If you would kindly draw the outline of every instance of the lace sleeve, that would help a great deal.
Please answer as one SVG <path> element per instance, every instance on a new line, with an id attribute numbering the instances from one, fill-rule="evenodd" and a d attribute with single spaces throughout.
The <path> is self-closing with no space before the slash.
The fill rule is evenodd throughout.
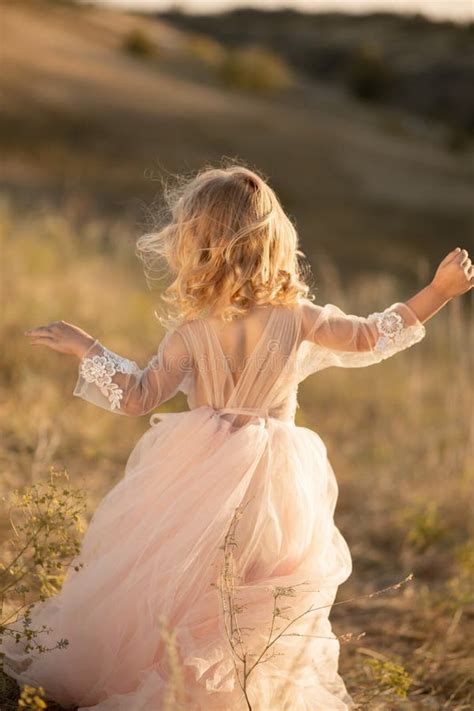
<path id="1" fill-rule="evenodd" d="M 177 332 L 168 332 L 161 342 L 157 352 L 143 369 L 135 362 L 113 352 L 96 340 L 80 360 L 77 380 L 73 394 L 107 410 L 126 415 L 144 415 L 175 395 L 184 385 L 187 375 L 190 371 L 190 364 L 185 343 Z"/>
<path id="2" fill-rule="evenodd" d="M 427 331 L 413 310 L 405 303 L 397 302 L 380 312 L 374 312 L 366 317 L 347 314 L 333 304 L 327 304 L 323 307 L 310 304 L 304 309 L 303 322 L 304 337 L 298 352 L 297 364 L 299 380 L 303 379 L 310 374 L 331 366 L 346 367 L 363 367 L 378 363 L 410 347 L 424 338 Z"/>

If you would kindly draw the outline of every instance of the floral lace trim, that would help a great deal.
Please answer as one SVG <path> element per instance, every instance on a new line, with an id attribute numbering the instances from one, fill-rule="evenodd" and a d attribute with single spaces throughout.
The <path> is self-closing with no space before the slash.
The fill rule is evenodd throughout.
<path id="1" fill-rule="evenodd" d="M 80 373 L 86 382 L 97 385 L 100 391 L 108 400 L 111 406 L 111 410 L 120 409 L 120 402 L 123 398 L 123 391 L 112 379 L 116 373 L 131 374 L 136 372 L 137 367 L 135 363 L 103 348 L 101 354 L 97 354 L 90 357 L 84 357 L 80 364 Z"/>
<path id="2" fill-rule="evenodd" d="M 407 326 L 403 317 L 398 311 L 383 311 L 370 314 L 369 319 L 374 320 L 379 332 L 379 337 L 375 346 L 374 350 L 380 353 L 384 353 L 394 348 L 399 349 L 407 347 L 416 342 L 423 336 L 423 328 L 419 329 Z"/>

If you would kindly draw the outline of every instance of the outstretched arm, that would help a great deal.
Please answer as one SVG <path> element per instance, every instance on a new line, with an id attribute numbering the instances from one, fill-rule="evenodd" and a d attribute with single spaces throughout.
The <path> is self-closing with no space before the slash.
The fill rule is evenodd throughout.
<path id="1" fill-rule="evenodd" d="M 33 345 L 45 345 L 59 352 L 76 356 L 79 360 L 79 371 L 74 394 L 96 405 L 121 414 L 136 416 L 145 414 L 172 397 L 178 390 L 190 368 L 186 345 L 178 331 L 168 332 L 162 340 L 157 351 L 149 361 L 146 367 L 142 370 L 136 362 L 122 357 L 106 348 L 96 339 L 72 324 L 62 321 L 32 329 L 25 332 Z"/>
<path id="2" fill-rule="evenodd" d="M 440 264 L 431 283 L 407 301 L 407 305 L 414 311 L 421 322 L 427 321 L 453 298 L 468 292 L 474 287 L 474 267 L 467 251 L 458 247 L 447 255 Z"/>
<path id="3" fill-rule="evenodd" d="M 332 304 L 318 306 L 309 302 L 303 306 L 302 323 L 302 347 L 300 361 L 303 377 L 329 366 L 352 367 L 362 367 L 377 363 L 415 344 L 425 336 L 425 328 L 423 324 L 445 305 L 450 299 L 468 291 L 474 286 L 474 270 L 467 251 L 458 248 L 447 255 L 438 268 L 430 284 L 404 303 L 398 302 L 380 312 L 376 312 L 364 317 L 344 313 L 340 308 Z"/>

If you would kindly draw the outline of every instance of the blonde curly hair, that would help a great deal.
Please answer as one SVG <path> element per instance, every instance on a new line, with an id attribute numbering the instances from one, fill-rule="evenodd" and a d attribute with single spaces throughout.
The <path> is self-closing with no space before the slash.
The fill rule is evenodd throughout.
<path id="1" fill-rule="evenodd" d="M 283 209 L 275 193 L 260 175 L 244 166 L 232 164 L 221 168 L 205 168 L 192 178 L 183 180 L 173 189 L 165 192 L 167 206 L 165 221 L 155 230 L 140 237 L 137 243 L 137 254 L 142 259 L 148 279 L 160 278 L 163 265 L 172 276 L 172 281 L 160 296 L 168 306 L 166 318 L 158 317 L 164 325 L 175 327 L 184 322 L 217 312 L 225 320 L 231 320 L 245 314 L 252 306 L 270 304 L 291 305 L 308 296 L 309 288 L 303 278 L 304 267 L 300 260 L 304 255 L 298 248 L 298 237 L 295 228 Z"/>

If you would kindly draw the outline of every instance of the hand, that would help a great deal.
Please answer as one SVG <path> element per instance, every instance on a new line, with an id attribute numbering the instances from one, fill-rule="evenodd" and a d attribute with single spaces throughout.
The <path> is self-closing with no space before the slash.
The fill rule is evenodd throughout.
<path id="1" fill-rule="evenodd" d="M 430 285 L 445 299 L 450 299 L 465 293 L 474 287 L 474 268 L 470 258 L 466 249 L 462 249 L 458 247 L 447 255 L 440 264 Z"/>
<path id="2" fill-rule="evenodd" d="M 61 321 L 27 330 L 23 333 L 29 338 L 32 345 L 44 345 L 58 352 L 71 355 L 75 355 L 81 358 L 94 342 L 94 338 L 78 327 L 64 321 Z"/>

